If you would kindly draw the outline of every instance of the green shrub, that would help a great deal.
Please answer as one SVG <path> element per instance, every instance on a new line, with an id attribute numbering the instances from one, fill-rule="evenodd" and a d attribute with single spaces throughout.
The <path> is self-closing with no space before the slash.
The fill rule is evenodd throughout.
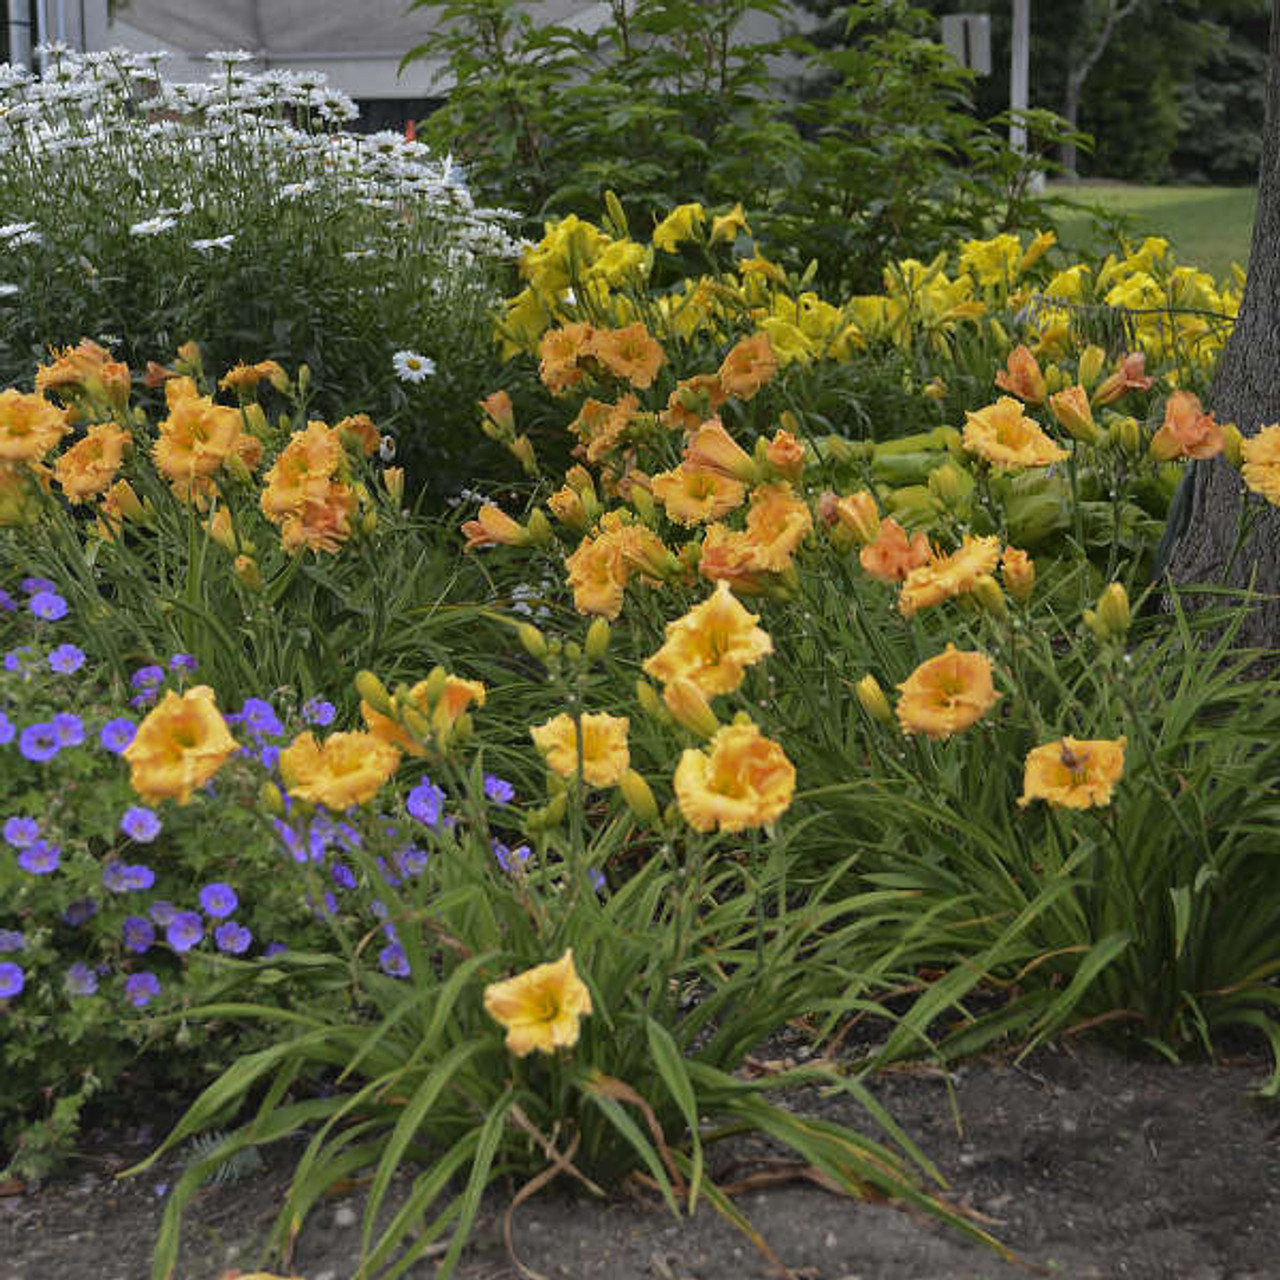
<path id="1" fill-rule="evenodd" d="M 94 336 L 137 370 L 193 339 L 202 342 L 216 367 L 269 358 L 312 369 L 317 410 L 335 419 L 361 408 L 398 438 L 413 490 L 427 486 L 437 500 L 471 478 L 471 459 L 456 444 L 497 364 L 486 334 L 496 285 L 513 250 L 506 214 L 476 208 L 456 169 L 395 134 L 353 135 L 340 129 L 356 113 L 348 98 L 325 87 L 322 73 L 245 73 L 234 57 L 212 70 L 210 82 L 180 86 L 159 78 L 158 56 L 57 53 L 41 79 L 6 67 L 0 80 L 0 255 L 0 382 L 17 383 L 48 350 Z M 436 373 L 419 385 L 398 378 L 392 357 L 399 349 L 419 352 Z"/>

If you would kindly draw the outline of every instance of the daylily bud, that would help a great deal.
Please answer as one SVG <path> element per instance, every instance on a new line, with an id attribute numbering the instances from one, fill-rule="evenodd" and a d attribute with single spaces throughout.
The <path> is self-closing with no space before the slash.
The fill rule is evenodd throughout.
<path id="1" fill-rule="evenodd" d="M 651 523 L 655 515 L 655 504 L 651 493 L 641 485 L 636 484 L 631 487 L 629 495 L 629 500 L 631 504 L 646 523 Z"/>
<path id="2" fill-rule="evenodd" d="M 629 227 L 625 212 L 616 194 L 611 190 L 606 190 L 604 197 L 606 211 L 613 226 L 615 238 L 622 239 L 629 239 Z"/>
<path id="3" fill-rule="evenodd" d="M 425 744 L 431 741 L 432 735 L 432 725 L 430 719 L 411 703 L 406 703 L 400 707 L 397 718 L 399 722 L 418 743 Z"/>
<path id="4" fill-rule="evenodd" d="M 1018 603 L 1026 603 L 1032 595 L 1035 581 L 1035 568 L 1034 563 L 1025 551 L 1014 547 L 1006 547 L 1001 560 L 1001 570 L 1005 588 Z"/>
<path id="5" fill-rule="evenodd" d="M 520 463 L 526 474 L 535 477 L 538 473 L 538 465 L 533 446 L 527 435 L 521 434 L 508 446 L 510 451 Z"/>
<path id="6" fill-rule="evenodd" d="M 428 709 L 434 709 L 448 682 L 448 674 L 442 665 L 436 664 L 427 675 L 423 692 Z"/>
<path id="7" fill-rule="evenodd" d="M 602 617 L 596 617 L 588 627 L 584 647 L 584 651 L 588 659 L 594 662 L 600 660 L 606 653 L 610 643 L 611 629 L 607 620 Z"/>
<path id="8" fill-rule="evenodd" d="M 276 816 L 282 816 L 284 812 L 283 798 L 280 789 L 273 782 L 267 781 L 261 785 L 258 794 L 260 804 L 270 813 Z"/>
<path id="9" fill-rule="evenodd" d="M 1102 372 L 1106 359 L 1106 353 L 1102 348 L 1096 345 L 1088 345 L 1079 357 L 1077 379 L 1086 391 L 1091 391 L 1096 384 Z"/>
<path id="10" fill-rule="evenodd" d="M 233 571 L 245 587 L 255 592 L 262 590 L 264 584 L 261 573 L 256 561 L 252 557 L 243 554 L 237 556 L 233 563 Z"/>
<path id="11" fill-rule="evenodd" d="M 1107 442 L 1114 448 L 1132 457 L 1136 457 L 1142 449 L 1143 442 L 1141 429 L 1136 419 L 1131 416 L 1126 416 L 1111 423 Z"/>
<path id="12" fill-rule="evenodd" d="M 982 608 L 997 618 L 1004 618 L 1007 613 L 1007 604 L 1000 586 L 990 574 L 982 574 L 975 577 L 971 590 L 972 595 Z"/>
<path id="13" fill-rule="evenodd" d="M 541 509 L 535 509 L 529 519 L 527 528 L 531 543 L 535 546 L 543 546 L 550 542 L 554 535 L 550 524 L 546 516 Z"/>
<path id="14" fill-rule="evenodd" d="M 939 403 L 944 401 L 948 393 L 947 384 L 941 376 L 936 376 L 922 388 L 921 394 Z"/>
<path id="15" fill-rule="evenodd" d="M 577 664 L 582 656 L 582 647 L 576 641 L 570 640 L 565 643 L 564 648 L 564 655 L 568 662 L 572 664 Z"/>
<path id="16" fill-rule="evenodd" d="M 881 516 L 874 496 L 868 490 L 864 489 L 841 498 L 836 502 L 834 510 L 839 523 L 851 531 L 861 545 L 868 545 L 878 538 L 881 525 Z"/>
<path id="17" fill-rule="evenodd" d="M 634 769 L 628 769 L 621 778 L 619 788 L 628 806 L 639 821 L 647 825 L 657 824 L 659 812 L 653 793 L 646 780 Z"/>
<path id="18" fill-rule="evenodd" d="M 1086 389 L 1081 385 L 1075 385 L 1049 396 L 1049 407 L 1055 419 L 1073 438 L 1088 444 L 1097 444 L 1103 437 L 1093 417 Z"/>
<path id="19" fill-rule="evenodd" d="M 517 628 L 517 635 L 523 647 L 531 656 L 540 661 L 546 658 L 548 651 L 547 642 L 541 631 L 531 623 L 520 623 Z"/>
<path id="20" fill-rule="evenodd" d="M 886 724 L 893 723 L 893 712 L 881 686 L 874 676 L 868 673 L 855 686 L 856 696 L 864 711 L 875 721 Z"/>
<path id="21" fill-rule="evenodd" d="M 1112 636 L 1121 637 L 1126 634 L 1130 626 L 1131 616 L 1129 600 L 1124 585 L 1114 581 L 1105 588 L 1097 603 L 1097 615 Z"/>
<path id="22" fill-rule="evenodd" d="M 362 533 L 367 536 L 372 536 L 377 530 L 378 520 L 376 511 L 371 509 L 366 511 L 361 518 L 360 527 Z"/>
<path id="23" fill-rule="evenodd" d="M 371 670 L 363 669 L 354 677 L 354 685 L 363 700 L 375 711 L 386 716 L 395 717 L 395 710 L 390 695 L 382 681 Z"/>
<path id="24" fill-rule="evenodd" d="M 384 469 L 382 473 L 382 479 L 388 495 L 398 507 L 403 501 L 405 477 L 404 469 L 400 467 L 390 467 Z"/>
<path id="25" fill-rule="evenodd" d="M 646 714 L 663 724 L 670 724 L 672 717 L 653 686 L 641 679 L 636 682 L 636 691 L 637 699 Z"/>
<path id="26" fill-rule="evenodd" d="M 666 685 L 663 696 L 666 706 L 678 723 L 701 737 L 711 738 L 721 727 L 705 696 L 695 683 L 686 678 L 677 678 Z"/>

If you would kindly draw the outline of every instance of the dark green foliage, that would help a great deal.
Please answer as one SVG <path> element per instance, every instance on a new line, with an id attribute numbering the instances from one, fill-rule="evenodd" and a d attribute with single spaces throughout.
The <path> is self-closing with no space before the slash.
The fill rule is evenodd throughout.
<path id="1" fill-rule="evenodd" d="M 1002 130 L 982 124 L 970 109 L 971 78 L 940 48 L 933 18 L 905 3 L 841 5 L 827 16 L 844 34 L 827 49 L 795 36 L 752 40 L 752 31 L 780 31 L 789 9 L 775 0 L 611 0 L 612 20 L 590 35 L 556 26 L 537 26 L 516 0 L 421 1 L 453 24 L 407 56 L 443 56 L 458 87 L 425 127 L 434 146 L 462 156 L 478 195 L 534 213 L 595 217 L 606 189 L 620 196 L 639 235 L 678 203 L 696 200 L 719 208 L 742 202 L 771 255 L 798 270 L 815 260 L 817 287 L 833 292 L 875 288 L 885 259 L 928 256 L 962 236 L 1035 220 L 1026 200 L 1028 165 L 1008 149 Z M 1042 116 L 1032 127 L 1053 126 Z"/>

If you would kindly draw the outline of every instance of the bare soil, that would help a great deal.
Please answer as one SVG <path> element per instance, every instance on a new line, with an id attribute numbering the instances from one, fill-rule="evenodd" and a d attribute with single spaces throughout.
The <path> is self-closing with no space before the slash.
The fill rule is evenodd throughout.
<path id="1" fill-rule="evenodd" d="M 949 1179 L 951 1196 L 1026 1260 L 1020 1267 L 894 1206 L 856 1202 L 828 1193 L 810 1181 L 760 1182 L 779 1173 L 778 1155 L 764 1140 L 743 1142 L 716 1174 L 726 1180 L 755 1177 L 758 1185 L 736 1201 L 795 1276 L 807 1280 L 1002 1280 L 1039 1274 L 1074 1280 L 1280 1280 L 1280 1109 L 1256 1097 L 1267 1063 L 1249 1054 L 1215 1066 L 1129 1060 L 1101 1049 L 1053 1047 L 1017 1067 L 997 1058 L 971 1062 L 945 1077 L 924 1069 L 887 1073 L 875 1083 L 876 1094 Z M 113 1175 L 144 1154 L 156 1135 L 136 1129 L 93 1132 L 73 1177 L 0 1200 L 0 1280 L 147 1280 L 150 1250 L 177 1159 L 132 1180 Z M 600 1204 L 575 1198 L 553 1187 L 519 1207 L 513 1224 L 516 1250 L 524 1266 L 550 1280 L 737 1280 L 778 1274 L 759 1250 L 706 1206 L 684 1221 L 634 1198 Z M 258 1248 L 289 1181 L 284 1160 L 243 1179 L 202 1189 L 188 1218 L 176 1280 L 225 1280 L 259 1266 Z M 354 1192 L 321 1203 L 299 1238 L 291 1269 L 277 1264 L 269 1270 L 313 1280 L 352 1280 L 358 1270 L 360 1197 Z M 503 1197 L 493 1196 L 458 1273 L 462 1280 L 520 1280 L 502 1242 Z M 785 1099 L 795 1111 L 862 1124 L 856 1103 L 807 1091 Z M 413 1280 L 435 1275 L 436 1262 L 424 1259 L 406 1273 Z"/>

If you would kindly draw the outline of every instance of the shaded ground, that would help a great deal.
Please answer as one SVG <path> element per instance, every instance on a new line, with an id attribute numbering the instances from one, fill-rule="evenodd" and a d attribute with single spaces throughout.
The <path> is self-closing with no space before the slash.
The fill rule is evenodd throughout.
<path id="1" fill-rule="evenodd" d="M 882 1101 L 950 1180 L 955 1201 L 987 1216 L 991 1230 L 1045 1274 L 1077 1280 L 1280 1280 L 1280 1110 L 1251 1093 L 1266 1075 L 1260 1057 L 1218 1066 L 1134 1062 L 1094 1049 L 1051 1049 L 1018 1068 L 997 1060 L 968 1064 L 951 1077 L 962 1130 L 958 1133 L 946 1080 L 923 1071 L 885 1075 L 875 1087 Z M 111 1174 L 147 1151 L 138 1131 L 95 1134 L 76 1177 L 0 1201 L 0 1280 L 146 1280 L 151 1243 L 176 1164 L 123 1183 Z M 515 1241 L 522 1263 L 552 1280 L 738 1280 L 771 1274 L 765 1257 L 707 1207 L 685 1222 L 631 1200 L 601 1205 L 558 1195 L 553 1188 L 523 1205 L 515 1216 Z M 783 1260 L 804 1280 L 1002 1280 L 1034 1274 L 892 1207 L 849 1202 L 804 1182 L 748 1191 L 737 1201 Z M 188 1222 L 176 1280 L 218 1280 L 230 1269 L 255 1270 L 255 1248 L 280 1202 L 289 1169 L 270 1166 L 238 1182 L 204 1189 Z M 292 1271 L 306 1280 L 353 1280 L 359 1259 L 359 1196 L 354 1193 L 321 1203 L 300 1237 Z M 517 1280 L 500 1239 L 503 1204 L 495 1198 L 458 1273 L 465 1280 Z M 804 1092 L 786 1100 L 797 1110 L 858 1124 L 856 1103 Z M 719 1176 L 741 1177 L 770 1168 L 767 1143 L 739 1146 L 736 1165 Z M 435 1263 L 423 1261 L 406 1273 L 413 1279 L 435 1275 Z"/>

